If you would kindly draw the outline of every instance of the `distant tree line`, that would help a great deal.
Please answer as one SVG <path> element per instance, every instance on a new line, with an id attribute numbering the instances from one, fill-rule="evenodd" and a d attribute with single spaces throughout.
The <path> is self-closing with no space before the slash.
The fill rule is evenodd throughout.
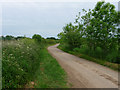
<path id="1" fill-rule="evenodd" d="M 53 37 L 48 37 L 45 39 L 49 39 L 58 40 L 57 38 Z"/>
<path id="2" fill-rule="evenodd" d="M 7 35 L 5 36 L 1 36 L 0 38 L 3 40 L 17 40 L 21 39 L 26 38 L 25 36 L 21 36 L 15 37 L 11 35 Z"/>
<path id="3" fill-rule="evenodd" d="M 11 41 L 15 40 L 28 39 L 26 38 L 30 39 L 33 39 L 36 43 L 41 44 L 54 44 L 59 42 L 59 40 L 54 37 L 50 37 L 46 38 L 46 39 L 42 37 L 42 36 L 38 34 L 35 34 L 31 37 L 33 38 L 31 38 L 24 36 L 18 36 L 16 37 L 11 35 L 1 36 L 0 35 L 0 40 L 5 41 Z"/>
<path id="4" fill-rule="evenodd" d="M 16 37 L 11 35 L 8 35 L 4 36 L 0 36 L 0 39 L 5 40 L 17 40 L 26 38 L 30 38 L 29 37 L 23 36 L 18 36 Z M 32 39 L 38 39 L 36 40 L 41 41 L 43 39 L 44 39 L 41 35 L 37 34 L 34 34 L 32 37 Z M 48 37 L 45 39 L 58 40 L 57 38 L 53 37 Z"/>

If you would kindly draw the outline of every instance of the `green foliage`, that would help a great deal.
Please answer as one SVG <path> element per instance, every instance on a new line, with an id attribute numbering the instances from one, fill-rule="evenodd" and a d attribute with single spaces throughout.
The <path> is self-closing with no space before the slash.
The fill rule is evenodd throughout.
<path id="1" fill-rule="evenodd" d="M 91 41 L 92 40 L 93 40 L 92 45 L 93 43 L 93 48 L 97 48 L 95 47 L 99 46 L 106 51 L 108 51 L 108 50 L 110 46 L 111 43 L 111 46 L 113 46 L 112 44 L 116 43 L 117 41 L 114 39 L 112 38 L 116 38 L 115 35 L 116 35 L 115 31 L 116 33 L 116 29 L 117 23 L 116 25 L 117 21 L 116 23 L 117 11 L 116 13 L 115 9 L 114 5 L 113 5 L 109 3 L 102 2 L 98 2 L 96 6 L 92 11 L 93 11 L 92 14 L 93 18 L 91 18 L 91 21 L 89 26 L 87 27 L 91 27 L 92 25 L 92 31 L 91 35 L 92 34 L 90 38 L 88 36 L 89 40 L 89 44 Z M 88 32 L 87 30 L 86 32 Z"/>
<path id="2" fill-rule="evenodd" d="M 76 52 L 85 54 L 89 51 L 88 50 L 86 47 L 83 47 L 79 48 L 74 48 L 73 51 Z"/>
<path id="3" fill-rule="evenodd" d="M 3 43 L 2 52 L 2 87 L 5 88 L 24 88 L 29 82 L 39 80 L 36 82 L 36 86 L 34 86 L 38 88 L 57 87 L 67 87 L 67 83 L 65 79 L 65 74 L 64 70 L 60 67 L 56 60 L 49 55 L 46 49 L 46 46 L 57 43 L 56 42 L 56 40 L 50 39 L 45 39 L 43 38 L 39 35 L 35 35 L 34 34 L 33 39 L 27 38 L 25 38 L 17 40 L 6 40 L 1 43 Z M 42 73 L 44 67 L 45 71 L 43 72 Z M 53 71 L 55 72 L 50 72 Z M 47 75 L 47 80 L 46 78 Z"/>
<path id="4" fill-rule="evenodd" d="M 82 25 L 81 25 L 78 27 L 72 25 L 72 23 L 67 24 L 63 29 L 65 31 L 59 34 L 58 33 L 58 38 L 59 36 L 62 40 L 60 41 L 64 42 L 69 45 L 69 48 L 74 49 L 72 48 L 79 47 L 81 46 L 80 38 L 83 36 L 79 33 L 82 28 Z"/>
<path id="5" fill-rule="evenodd" d="M 29 39 L 23 39 L 25 40 L 17 41 L 4 41 L 3 44 L 2 56 L 3 54 L 2 61 L 2 87 L 5 88 L 19 88 L 24 86 L 22 85 L 24 85 L 34 76 L 34 72 L 35 72 L 39 65 L 40 57 L 40 51 L 42 47 L 37 45 L 33 40 Z"/>
<path id="6" fill-rule="evenodd" d="M 114 63 L 120 63 L 120 61 L 115 59 L 120 59 L 118 57 L 120 56 L 117 50 L 113 49 L 112 48 L 111 53 L 110 51 L 108 55 L 107 53 L 106 60 L 107 60 Z"/>
<path id="7" fill-rule="evenodd" d="M 47 39 L 44 41 L 48 44 L 54 44 L 58 42 L 57 40 L 51 39 Z"/>
<path id="8" fill-rule="evenodd" d="M 103 51 L 101 47 L 96 47 L 95 53 L 96 55 L 95 56 L 101 59 L 102 59 L 102 58 L 103 54 L 102 56 L 103 52 Z"/>
<path id="9" fill-rule="evenodd" d="M 48 37 L 45 39 L 50 39 L 57 40 L 55 37 Z"/>
<path id="10" fill-rule="evenodd" d="M 13 36 L 9 35 L 5 36 L 7 37 L 3 37 L 3 39 L 8 40 L 13 40 L 15 38 Z"/>
<path id="11" fill-rule="evenodd" d="M 75 48 L 73 52 L 73 50 L 69 50 L 65 48 L 63 47 L 65 46 L 59 45 L 58 48 L 64 51 L 77 56 L 81 58 L 83 58 L 87 60 L 95 62 L 102 65 L 110 68 L 115 70 L 120 71 L 120 67 L 119 69 L 120 64 L 113 63 L 106 61 L 108 60 L 97 59 L 88 55 L 86 55 L 86 53 L 84 54 L 80 52 L 80 48 Z M 87 49 L 87 53 L 89 53 L 88 51 Z M 120 63 L 119 60 L 118 63 Z M 99 49 L 100 49 L 100 48 L 99 47 Z"/>
<path id="12" fill-rule="evenodd" d="M 25 37 L 21 36 L 19 36 L 14 39 L 18 40 L 23 39 L 27 37 L 23 36 Z"/>
<path id="13" fill-rule="evenodd" d="M 18 36 L 16 37 L 9 35 L 5 36 L 0 36 L 0 40 L 7 41 L 14 40 L 18 40 L 26 38 L 25 36 Z"/>
<path id="14" fill-rule="evenodd" d="M 32 38 L 33 39 L 37 42 L 40 43 L 42 41 L 42 37 L 40 35 L 36 34 L 34 34 Z"/>
<path id="15" fill-rule="evenodd" d="M 41 57 L 40 66 L 35 73 L 35 81 L 36 85 L 33 87 L 38 88 L 64 88 L 68 87 L 67 84 L 66 80 L 65 77 L 66 79 L 66 74 L 62 68 L 60 66 L 56 60 L 50 55 L 46 49 L 42 49 L 41 52 L 40 59 Z"/>
<path id="16" fill-rule="evenodd" d="M 76 52 L 80 52 L 80 48 L 74 48 L 73 51 Z"/>
<path id="17" fill-rule="evenodd" d="M 118 53 L 120 53 L 119 48 L 120 50 L 120 45 L 119 41 L 120 31 L 118 27 L 119 27 L 120 23 L 119 24 L 120 18 L 120 12 L 116 11 L 114 5 L 109 3 L 105 3 L 104 1 L 97 3 L 94 9 L 87 11 L 84 9 L 83 8 L 84 15 L 82 16 L 81 17 L 80 12 L 76 17 L 74 26 L 72 23 L 67 24 L 63 29 L 63 32 L 57 35 L 61 39 L 60 42 L 63 45 L 65 45 L 64 48 L 67 46 L 69 47 L 69 50 L 77 51 L 78 52 L 89 55 L 93 57 L 109 61 L 110 62 L 119 63 L 119 58 Z M 83 47 L 84 46 L 86 47 Z"/>

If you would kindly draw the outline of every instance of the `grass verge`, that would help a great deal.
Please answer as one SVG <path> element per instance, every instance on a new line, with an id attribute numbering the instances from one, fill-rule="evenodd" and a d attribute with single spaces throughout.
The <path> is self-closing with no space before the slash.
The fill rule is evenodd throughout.
<path id="1" fill-rule="evenodd" d="M 58 48 L 68 53 L 72 54 L 81 58 L 83 58 L 90 61 L 96 62 L 96 63 L 110 68 L 117 71 L 120 71 L 120 64 L 113 63 L 103 60 L 97 59 L 93 57 L 83 54 L 76 52 L 68 50 L 66 50 L 63 46 L 62 48 L 59 44 Z"/>
<path id="2" fill-rule="evenodd" d="M 42 52 L 40 57 L 41 59 L 39 67 L 36 72 L 34 76 L 33 82 L 32 80 L 27 86 L 29 87 L 36 88 L 65 88 L 69 87 L 67 83 L 66 77 L 66 73 L 65 72 L 61 67 L 56 60 L 56 59 L 53 58 L 48 52 L 46 48 L 41 51 Z"/>

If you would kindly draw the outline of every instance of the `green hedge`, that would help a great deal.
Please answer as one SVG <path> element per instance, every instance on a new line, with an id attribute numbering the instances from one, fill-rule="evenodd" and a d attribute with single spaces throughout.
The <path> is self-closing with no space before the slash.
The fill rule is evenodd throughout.
<path id="1" fill-rule="evenodd" d="M 34 75 L 34 73 L 37 69 L 39 67 L 40 55 L 41 50 L 43 46 L 44 45 L 42 45 L 35 43 L 35 41 L 31 39 L 22 39 L 24 40 L 16 41 L 3 41 L 2 56 L 3 54 L 2 59 L 2 87 L 5 88 L 18 88 L 22 87 L 28 82 L 29 82 Z"/>

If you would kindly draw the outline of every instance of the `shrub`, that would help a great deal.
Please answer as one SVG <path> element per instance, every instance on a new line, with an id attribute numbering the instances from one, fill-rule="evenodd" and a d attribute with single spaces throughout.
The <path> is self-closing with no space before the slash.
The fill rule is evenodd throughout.
<path id="1" fill-rule="evenodd" d="M 28 39 L 22 39 L 24 40 L 16 41 L 10 41 L 12 42 L 5 41 L 3 42 L 2 59 L 2 77 L 3 75 L 2 80 L 2 87 L 5 88 L 19 88 L 24 86 L 27 82 L 31 80 L 31 79 L 34 75 L 34 73 L 37 69 L 39 65 L 40 59 L 40 52 L 42 47 L 35 43 L 34 40 Z"/>
<path id="2" fill-rule="evenodd" d="M 74 48 L 73 51 L 75 52 L 79 52 L 80 50 L 80 48 Z"/>
<path id="3" fill-rule="evenodd" d="M 102 49 L 101 47 L 97 47 L 95 51 L 95 57 L 103 59 L 102 58 L 102 52 L 103 54 Z"/>
<path id="4" fill-rule="evenodd" d="M 40 35 L 36 34 L 34 34 L 32 38 L 33 39 L 37 42 L 40 43 L 42 41 L 42 37 Z"/>
<path id="5" fill-rule="evenodd" d="M 119 53 L 115 50 L 111 50 L 111 53 L 110 51 L 106 57 L 106 60 L 110 62 L 117 63 L 119 63 L 120 64 L 119 58 L 115 58 L 118 57 L 119 57 L 118 54 Z"/>

